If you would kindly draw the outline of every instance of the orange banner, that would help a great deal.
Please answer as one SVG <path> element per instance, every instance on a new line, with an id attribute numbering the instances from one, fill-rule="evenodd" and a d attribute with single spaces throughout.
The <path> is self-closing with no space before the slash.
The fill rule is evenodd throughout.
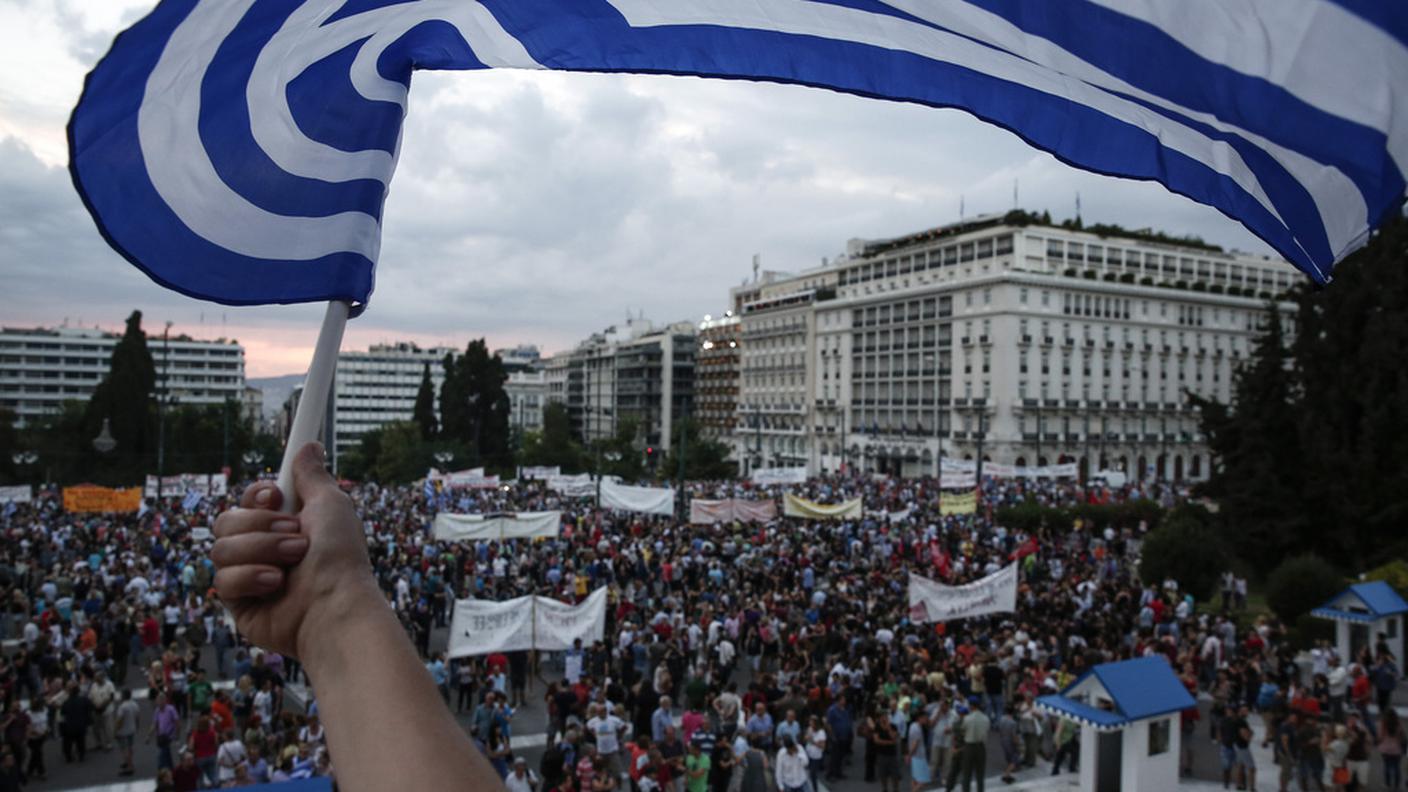
<path id="1" fill-rule="evenodd" d="M 62 495 L 65 512 L 73 513 L 133 512 L 139 510 L 142 500 L 142 487 L 114 489 L 96 486 L 85 485 L 63 488 Z"/>

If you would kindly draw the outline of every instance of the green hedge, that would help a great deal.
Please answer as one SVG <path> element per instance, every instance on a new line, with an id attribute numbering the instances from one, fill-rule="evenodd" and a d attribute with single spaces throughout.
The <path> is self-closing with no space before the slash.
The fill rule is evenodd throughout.
<path id="1" fill-rule="evenodd" d="M 1021 504 L 996 509 L 995 517 L 1000 524 L 1011 529 L 1035 533 L 1046 527 L 1066 531 L 1078 517 L 1100 531 L 1108 526 L 1137 528 L 1141 520 L 1147 521 L 1151 530 L 1159 525 L 1163 515 L 1163 509 L 1153 500 L 1140 500 L 1117 504 L 1081 504 L 1071 507 L 1053 507 L 1041 505 L 1030 499 Z"/>

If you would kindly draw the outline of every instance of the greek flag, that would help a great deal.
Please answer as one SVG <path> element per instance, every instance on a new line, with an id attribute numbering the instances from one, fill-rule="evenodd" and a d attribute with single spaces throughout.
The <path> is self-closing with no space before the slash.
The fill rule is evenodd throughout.
<path id="1" fill-rule="evenodd" d="M 1158 182 L 1241 222 L 1318 282 L 1328 281 L 1334 263 L 1366 242 L 1374 226 L 1403 203 L 1408 156 L 1408 4 L 1378 0 L 1062 0 L 302 0 L 166 0 L 120 36 L 90 75 L 69 127 L 73 181 L 109 243 L 154 279 L 185 294 L 231 304 L 344 300 L 364 305 L 372 292 L 383 206 L 396 161 L 413 70 L 508 68 L 669 74 L 782 82 L 971 112 L 1075 166 L 1103 174 Z"/>

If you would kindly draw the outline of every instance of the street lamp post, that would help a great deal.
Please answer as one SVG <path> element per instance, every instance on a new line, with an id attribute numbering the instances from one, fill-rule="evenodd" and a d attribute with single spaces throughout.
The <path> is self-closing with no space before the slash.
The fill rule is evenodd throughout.
<path id="1" fill-rule="evenodd" d="M 445 471 L 448 464 L 452 461 L 454 456 L 453 453 L 445 450 L 441 450 L 433 453 L 433 457 L 442 471 Z"/>
<path id="2" fill-rule="evenodd" d="M 242 455 L 241 460 L 245 467 L 247 474 L 250 469 L 255 470 L 257 476 L 257 470 L 261 465 L 263 458 L 263 454 L 258 451 L 252 449 L 247 451 Z"/>

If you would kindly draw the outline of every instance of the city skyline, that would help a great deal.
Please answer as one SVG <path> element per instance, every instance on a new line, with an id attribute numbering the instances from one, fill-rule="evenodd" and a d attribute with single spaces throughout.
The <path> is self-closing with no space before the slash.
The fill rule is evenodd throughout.
<path id="1" fill-rule="evenodd" d="M 1153 185 L 1082 174 L 959 112 L 877 102 L 812 89 L 655 77 L 492 73 L 468 75 L 418 74 L 396 189 L 388 201 L 379 288 L 366 315 L 347 328 L 348 348 L 402 340 L 458 346 L 483 335 L 493 347 L 534 342 L 547 353 L 563 351 L 589 332 L 641 311 L 659 323 L 722 312 L 728 289 L 746 279 L 755 252 L 766 269 L 797 271 L 843 251 L 848 237 L 884 238 L 957 220 L 961 204 L 969 215 L 1010 209 L 1014 203 L 1061 218 L 1075 214 L 1077 192 L 1086 220 L 1156 228 L 1258 253 L 1268 248 L 1226 217 Z M 53 326 L 64 320 L 116 330 L 131 309 L 141 309 L 153 327 L 171 320 L 175 332 L 238 338 L 248 351 L 250 377 L 297 374 L 305 368 L 321 309 L 318 305 L 229 309 L 166 292 L 106 248 L 69 183 L 63 127 L 83 79 L 116 30 L 130 23 L 149 3 L 57 3 L 44 9 L 23 2 L 0 10 L 0 157 L 0 263 L 14 287 L 3 318 L 8 325 Z"/>

